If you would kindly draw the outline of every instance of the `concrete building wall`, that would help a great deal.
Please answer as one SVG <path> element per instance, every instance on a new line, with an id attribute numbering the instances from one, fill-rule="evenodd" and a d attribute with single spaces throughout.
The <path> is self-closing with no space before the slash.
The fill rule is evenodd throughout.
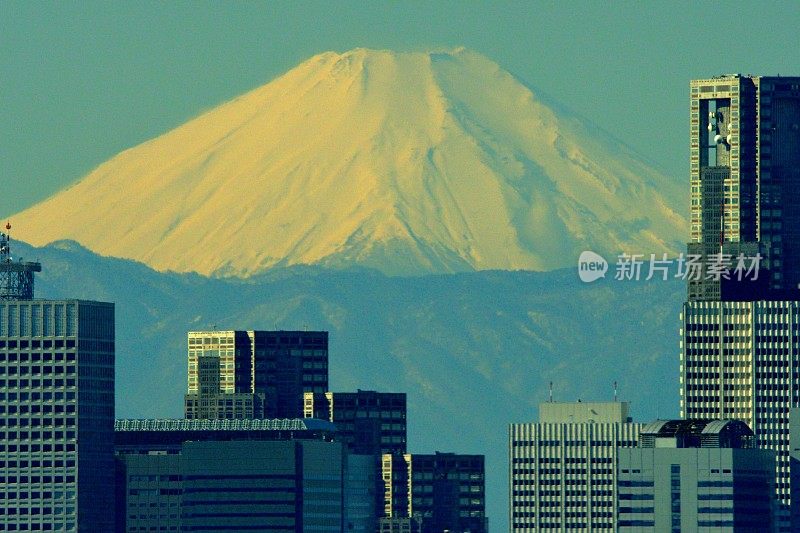
<path id="1" fill-rule="evenodd" d="M 613 531 L 615 527 L 616 481 L 615 464 L 619 448 L 636 446 L 641 425 L 628 422 L 627 404 L 593 404 L 580 402 L 570 406 L 542 404 L 542 413 L 549 422 L 510 425 L 509 432 L 510 525 L 513 531 L 525 532 L 573 529 L 588 531 Z M 595 418 L 615 422 L 589 422 Z"/>
<path id="2" fill-rule="evenodd" d="M 618 469 L 618 532 L 698 531 L 703 532 L 772 532 L 774 465 L 774 453 L 768 450 L 717 448 L 631 448 L 619 450 Z"/>
<path id="3" fill-rule="evenodd" d="M 114 402 L 114 304 L 74 300 L 29 300 L 25 301 L 0 301 L 0 458 L 0 488 L 3 498 L 3 512 L 0 516 L 0 530 L 109 531 L 113 529 L 114 487 L 113 446 Z"/>
<path id="4" fill-rule="evenodd" d="M 547 402 L 539 405 L 539 423 L 624 423 L 629 422 L 629 402 L 577 402 Z"/>

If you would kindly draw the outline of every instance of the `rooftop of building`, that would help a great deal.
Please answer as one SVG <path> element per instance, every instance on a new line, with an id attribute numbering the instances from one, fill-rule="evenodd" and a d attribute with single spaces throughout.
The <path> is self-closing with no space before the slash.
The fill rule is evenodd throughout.
<path id="1" fill-rule="evenodd" d="M 275 335 L 298 335 L 302 336 L 315 335 L 326 335 L 330 332 L 322 330 L 268 330 L 246 329 L 210 329 L 206 330 L 191 330 L 186 333 L 191 336 L 198 335 L 208 335 L 210 336 L 223 334 L 246 333 L 251 333 Z"/>
<path id="2" fill-rule="evenodd" d="M 630 406 L 629 402 L 583 402 L 579 400 L 575 402 L 548 402 L 539 404 L 539 423 L 624 423 L 631 422 L 629 415 Z"/>
<path id="3" fill-rule="evenodd" d="M 707 78 L 700 78 L 691 80 L 690 85 L 694 86 L 718 83 L 721 81 L 746 80 L 753 80 L 754 82 L 767 81 L 788 81 L 800 79 L 800 77 L 792 75 L 788 76 L 779 74 L 773 75 L 759 75 L 735 73 L 729 74 L 721 74 Z"/>
<path id="4" fill-rule="evenodd" d="M 114 430 L 118 432 L 126 432 L 169 431 L 173 432 L 222 431 L 324 431 L 336 432 L 336 428 L 334 424 L 328 421 L 310 418 L 298 418 L 294 419 L 140 419 L 120 419 L 115 421 Z"/>
<path id="5" fill-rule="evenodd" d="M 329 394 L 327 395 L 341 396 L 389 396 L 406 397 L 406 392 L 388 392 L 372 390 L 366 390 L 358 389 L 355 391 L 329 391 L 322 393 L 318 393 L 306 392 L 305 395 L 315 395 L 319 396 Z"/>
<path id="6" fill-rule="evenodd" d="M 746 423 L 739 420 L 723 419 L 680 419 L 676 420 L 657 420 L 644 425 L 640 433 L 641 447 L 666 447 L 689 448 L 699 447 L 728 448 L 750 448 L 753 444 L 753 432 Z"/>

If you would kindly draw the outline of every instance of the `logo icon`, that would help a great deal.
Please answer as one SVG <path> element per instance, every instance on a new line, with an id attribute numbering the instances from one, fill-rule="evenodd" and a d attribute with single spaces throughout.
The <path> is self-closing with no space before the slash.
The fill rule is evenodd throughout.
<path id="1" fill-rule="evenodd" d="M 589 283 L 604 277 L 608 269 L 608 263 L 603 257 L 596 253 L 591 251 L 583 251 L 580 255 L 578 262 L 578 273 L 582 282 Z"/>

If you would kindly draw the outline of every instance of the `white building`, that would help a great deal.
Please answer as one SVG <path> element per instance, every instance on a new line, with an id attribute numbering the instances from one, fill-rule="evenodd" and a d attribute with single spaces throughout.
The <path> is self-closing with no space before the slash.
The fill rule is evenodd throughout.
<path id="1" fill-rule="evenodd" d="M 630 405 L 626 402 L 592 403 L 540 403 L 539 423 L 510 424 L 509 429 L 510 528 L 514 531 L 523 532 L 577 529 L 584 531 L 614 531 L 616 527 L 616 464 L 618 449 L 636 446 L 641 425 L 632 423 L 628 413 Z"/>
<path id="2" fill-rule="evenodd" d="M 759 447 L 776 451 L 776 489 L 781 505 L 778 511 L 781 530 L 789 530 L 790 486 L 790 471 L 789 412 L 798 405 L 800 393 L 800 301 L 755 301 L 749 302 L 691 301 L 684 304 L 682 315 L 680 376 L 681 418 L 737 419 L 746 422 L 753 430 Z"/>

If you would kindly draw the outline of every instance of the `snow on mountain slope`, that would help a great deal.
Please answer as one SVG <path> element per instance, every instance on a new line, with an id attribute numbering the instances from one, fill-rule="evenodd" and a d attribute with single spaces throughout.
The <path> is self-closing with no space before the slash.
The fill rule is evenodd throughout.
<path id="1" fill-rule="evenodd" d="M 684 191 L 681 184 L 648 166 L 624 146 L 576 118 L 547 106 L 528 88 L 489 59 L 465 49 L 431 53 L 399 53 L 358 49 L 341 54 L 329 52 L 313 57 L 282 76 L 159 137 L 117 155 L 71 187 L 13 217 L 15 236 L 36 245 L 70 238 L 101 254 L 140 260 L 159 270 L 194 271 L 204 274 L 248 276 L 278 265 L 317 264 L 336 267 L 367 266 L 392 274 L 500 269 L 551 269 L 574 264 L 581 250 L 654 252 L 677 251 L 685 236 Z"/>

